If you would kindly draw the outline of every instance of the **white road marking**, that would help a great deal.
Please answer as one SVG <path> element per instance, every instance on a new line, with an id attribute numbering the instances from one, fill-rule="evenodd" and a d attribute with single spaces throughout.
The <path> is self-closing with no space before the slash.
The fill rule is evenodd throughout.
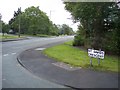
<path id="1" fill-rule="evenodd" d="M 34 50 L 41 50 L 41 51 L 47 48 L 37 48 Z"/>
<path id="2" fill-rule="evenodd" d="M 5 80 L 7 79 L 3 79 L 1 80 Z"/>
<path id="3" fill-rule="evenodd" d="M 16 64 L 16 66 L 20 67 L 21 65 L 20 64 Z"/>
<path id="4" fill-rule="evenodd" d="M 5 54 L 2 56 L 8 56 L 9 54 Z M 15 53 L 10 53 L 13 55 L 17 54 Z"/>
<path id="5" fill-rule="evenodd" d="M 8 54 L 4 54 L 3 56 L 8 56 Z"/>
<path id="6" fill-rule="evenodd" d="M 12 53 L 10 54 L 15 55 L 17 53 Z"/>
<path id="7" fill-rule="evenodd" d="M 51 63 L 56 66 L 64 69 L 70 71 L 78 70 L 82 68 L 80 67 L 73 67 L 68 64 L 67 64 L 60 62 L 54 62 L 56 63 Z"/>

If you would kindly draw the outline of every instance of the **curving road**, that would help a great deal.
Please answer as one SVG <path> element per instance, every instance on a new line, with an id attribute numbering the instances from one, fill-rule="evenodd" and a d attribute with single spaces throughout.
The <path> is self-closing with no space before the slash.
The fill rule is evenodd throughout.
<path id="1" fill-rule="evenodd" d="M 2 52 L 1 51 L 0 53 L 2 53 L 2 84 L 2 88 L 64 88 L 64 86 L 56 84 L 52 82 L 45 80 L 41 78 L 39 78 L 36 76 L 32 74 L 21 66 L 18 62 L 17 60 L 17 56 L 22 52 L 28 49 L 40 46 L 42 46 L 53 43 L 60 43 L 70 40 L 74 39 L 73 38 L 73 36 L 67 36 L 63 37 L 59 37 L 47 38 L 43 38 L 29 37 L 29 39 L 16 41 L 5 42 L 0 42 L 1 43 L 2 43 Z"/>

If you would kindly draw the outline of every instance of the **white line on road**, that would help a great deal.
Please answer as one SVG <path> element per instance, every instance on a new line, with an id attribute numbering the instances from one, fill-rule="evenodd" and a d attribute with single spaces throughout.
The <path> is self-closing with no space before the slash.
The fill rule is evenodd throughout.
<path id="1" fill-rule="evenodd" d="M 10 54 L 15 55 L 17 53 L 12 53 Z"/>
<path id="2" fill-rule="evenodd" d="M 8 56 L 10 54 L 5 54 L 2 56 Z M 11 53 L 11 55 L 15 55 L 17 53 Z"/>
<path id="3" fill-rule="evenodd" d="M 2 79 L 3 81 L 7 79 Z"/>
<path id="4" fill-rule="evenodd" d="M 8 56 L 8 54 L 4 54 L 3 56 Z"/>
<path id="5" fill-rule="evenodd" d="M 21 65 L 20 64 L 16 64 L 16 66 L 20 67 Z"/>

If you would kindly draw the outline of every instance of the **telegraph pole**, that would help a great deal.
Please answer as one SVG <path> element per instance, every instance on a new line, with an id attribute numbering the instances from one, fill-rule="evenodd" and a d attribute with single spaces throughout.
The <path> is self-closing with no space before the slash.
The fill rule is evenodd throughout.
<path id="1" fill-rule="evenodd" d="M 18 37 L 20 37 L 21 27 L 20 25 L 21 21 L 21 8 L 22 7 L 18 8 L 19 14 L 19 26 Z"/>
<path id="2" fill-rule="evenodd" d="M 51 18 L 51 13 L 52 11 L 50 9 L 50 20 Z"/>
<path id="3" fill-rule="evenodd" d="M 1 12 L 0 14 L 0 33 L 2 33 L 2 19 L 1 21 L 2 17 Z"/>
<path id="4" fill-rule="evenodd" d="M 54 10 L 50 10 L 50 16 L 49 16 L 51 20 L 52 12 L 56 12 Z"/>
<path id="5" fill-rule="evenodd" d="M 18 34 L 19 32 L 18 37 L 20 37 L 20 15 L 19 17 L 19 30 Z"/>

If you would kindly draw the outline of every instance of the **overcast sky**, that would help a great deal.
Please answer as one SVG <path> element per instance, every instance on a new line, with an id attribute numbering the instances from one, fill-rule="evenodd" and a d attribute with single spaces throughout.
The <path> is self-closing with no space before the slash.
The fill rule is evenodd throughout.
<path id="1" fill-rule="evenodd" d="M 27 8 L 31 6 L 35 6 L 35 7 L 39 6 L 40 9 L 46 13 L 47 13 L 47 17 L 48 15 L 50 19 L 50 10 L 51 12 L 51 20 L 54 21 L 52 22 L 56 24 L 60 24 L 60 25 L 65 23 L 66 24 L 67 24 L 72 27 L 76 32 L 77 28 L 77 24 L 73 24 L 72 20 L 71 20 L 67 18 L 71 18 L 71 17 L 70 13 L 65 10 L 64 7 L 65 6 L 62 1 L 63 0 L 0 0 L 0 12 L 2 15 L 2 20 L 7 23 L 8 23 L 9 20 L 13 17 L 14 11 L 18 11 L 17 10 L 20 6 L 22 11 L 23 11 Z"/>

